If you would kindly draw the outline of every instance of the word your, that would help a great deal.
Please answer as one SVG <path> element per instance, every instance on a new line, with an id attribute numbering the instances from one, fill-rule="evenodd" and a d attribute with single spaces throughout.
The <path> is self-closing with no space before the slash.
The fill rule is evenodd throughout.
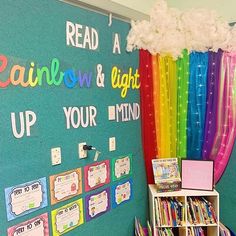
<path id="1" fill-rule="evenodd" d="M 77 84 L 80 88 L 87 87 L 87 88 L 91 87 L 92 72 L 84 72 L 84 73 L 80 70 L 75 71 L 71 69 L 68 69 L 64 72 L 60 71 L 60 62 L 57 58 L 53 58 L 49 67 L 45 66 L 39 68 L 35 68 L 35 63 L 31 62 L 27 72 L 25 66 L 18 65 L 14 65 L 11 67 L 9 75 L 4 82 L 0 80 L 0 88 L 6 88 L 11 84 L 15 86 L 29 87 L 42 86 L 44 83 L 50 86 L 60 86 L 64 81 L 64 85 L 68 88 L 74 88 Z M 8 59 L 5 55 L 0 55 L 0 74 L 6 70 L 8 63 Z"/>
<path id="2" fill-rule="evenodd" d="M 13 135 L 17 138 L 22 138 L 25 134 L 26 132 L 26 136 L 30 136 L 31 134 L 31 125 L 32 127 L 35 123 L 37 119 L 37 118 L 36 114 L 32 111 L 27 111 L 23 112 L 19 112 L 19 120 L 20 128 L 18 133 L 16 122 L 16 113 L 11 113 L 11 119 L 12 129 Z"/>
<path id="3" fill-rule="evenodd" d="M 134 120 L 138 120 L 140 116 L 140 107 L 138 103 L 132 103 L 134 104 L 127 103 L 124 103 L 120 104 L 116 104 L 116 121 L 118 122 L 122 121 L 122 122 Z"/>
<path id="4" fill-rule="evenodd" d="M 139 89 L 140 87 L 139 78 L 139 74 L 137 68 L 134 74 L 133 75 L 133 70 L 130 66 L 128 73 L 122 73 L 121 69 L 117 68 L 119 67 L 114 66 L 112 69 L 111 75 L 111 79 L 112 87 L 115 88 L 120 88 L 121 90 L 121 97 L 124 98 L 126 97 L 128 89 L 131 87 L 133 88 L 131 89 Z"/>
<path id="5" fill-rule="evenodd" d="M 81 126 L 85 128 L 85 127 L 92 126 L 96 126 L 96 120 L 95 120 L 97 113 L 96 107 L 92 106 L 87 106 L 89 107 L 63 107 L 66 119 L 66 128 L 69 129 L 72 127 L 76 129 L 80 127 Z"/>
<path id="6" fill-rule="evenodd" d="M 74 47 L 87 49 L 91 50 L 95 50 L 98 48 L 99 42 L 98 32 L 93 28 L 76 23 L 73 23 L 69 21 L 67 21 L 66 24 L 66 43 L 69 47 L 70 45 Z"/>

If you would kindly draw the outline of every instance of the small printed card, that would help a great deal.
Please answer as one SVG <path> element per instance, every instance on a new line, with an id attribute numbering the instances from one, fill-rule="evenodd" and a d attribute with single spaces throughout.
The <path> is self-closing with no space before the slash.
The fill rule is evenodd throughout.
<path id="1" fill-rule="evenodd" d="M 62 173 L 61 173 L 57 175 L 50 176 L 50 183 L 51 203 L 52 205 L 62 201 L 66 200 L 82 193 L 82 179 L 81 168 L 80 168 L 72 170 Z"/>
<path id="2" fill-rule="evenodd" d="M 47 195 L 46 178 L 43 178 L 29 182 L 16 186 L 10 187 L 5 189 L 5 195 L 7 214 L 8 221 L 12 220 L 23 215 L 25 215 L 37 210 L 38 209 L 45 207 L 48 205 L 47 199 Z"/>
<path id="3" fill-rule="evenodd" d="M 49 235 L 48 216 L 47 213 L 43 214 L 30 220 L 24 222 L 15 226 L 8 228 L 8 236 L 49 236 Z"/>
<path id="4" fill-rule="evenodd" d="M 112 159 L 112 177 L 113 181 L 121 179 L 126 177 L 132 174 L 132 155 L 130 154 L 128 155 Z"/>
<path id="5" fill-rule="evenodd" d="M 89 221 L 94 218 L 98 217 L 103 214 L 110 210 L 110 188 L 107 188 L 95 194 L 93 194 L 86 196 L 85 200 L 86 210 L 86 221 Z"/>
<path id="6" fill-rule="evenodd" d="M 130 180 L 126 180 L 128 181 L 124 181 L 121 183 L 119 183 L 113 186 L 112 187 L 112 205 L 114 209 L 116 207 L 131 200 L 132 198 L 132 181 Z"/>
<path id="7" fill-rule="evenodd" d="M 83 201 L 84 200 L 80 199 L 64 206 L 54 210 L 51 212 L 52 220 L 52 224 L 53 236 L 58 236 L 68 232 L 74 229 L 80 225 L 84 223 L 83 210 Z"/>
<path id="8" fill-rule="evenodd" d="M 110 181 L 110 162 L 109 160 L 105 160 L 105 161 L 98 162 L 84 167 L 85 188 L 85 191 L 89 191 L 97 188 L 109 183 Z"/>

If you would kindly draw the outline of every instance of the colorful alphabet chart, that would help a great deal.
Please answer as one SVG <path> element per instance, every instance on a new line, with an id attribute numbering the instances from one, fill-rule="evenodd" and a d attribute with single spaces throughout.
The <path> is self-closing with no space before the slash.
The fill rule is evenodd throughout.
<path id="1" fill-rule="evenodd" d="M 53 236 L 56 236 L 61 235 L 70 231 L 74 229 L 80 225 L 84 223 L 83 208 L 83 199 L 79 199 L 75 201 L 60 208 L 56 209 L 51 212 Z"/>
<path id="2" fill-rule="evenodd" d="M 82 193 L 82 176 L 81 167 L 77 169 L 73 170 L 62 173 L 61 173 L 57 175 L 50 176 L 50 183 L 51 203 L 52 205 L 57 203 L 61 201 L 63 201 L 80 194 Z"/>
<path id="3" fill-rule="evenodd" d="M 25 215 L 36 210 L 47 206 L 48 205 L 47 196 L 46 177 L 40 179 L 22 184 L 17 186 L 10 187 L 5 189 L 5 196 L 7 213 L 7 217 L 8 221 L 12 220 L 20 216 Z"/>
<path id="4" fill-rule="evenodd" d="M 90 220 L 99 216 L 105 213 L 110 210 L 110 188 L 107 188 L 95 194 L 93 194 L 86 196 L 85 200 L 86 212 L 86 221 L 90 221 Z"/>
<path id="5" fill-rule="evenodd" d="M 86 166 L 84 167 L 85 185 L 85 191 L 89 191 L 96 188 L 103 186 L 104 184 L 108 184 L 110 181 L 110 164 L 109 160 L 105 160 L 105 161 L 100 162 Z"/>
<path id="6" fill-rule="evenodd" d="M 127 181 L 120 183 L 116 185 L 112 186 L 112 203 L 113 209 L 121 204 L 126 202 L 132 199 L 132 182 L 131 180 L 127 180 Z"/>
<path id="7" fill-rule="evenodd" d="M 8 236 L 49 236 L 49 235 L 48 214 L 47 213 L 43 214 L 30 220 L 24 222 L 18 225 L 8 228 Z"/>
<path id="8" fill-rule="evenodd" d="M 112 159 L 112 179 L 114 180 L 118 180 L 120 179 L 128 176 L 131 175 L 132 171 L 132 154 L 129 154 L 129 155 L 116 158 Z"/>

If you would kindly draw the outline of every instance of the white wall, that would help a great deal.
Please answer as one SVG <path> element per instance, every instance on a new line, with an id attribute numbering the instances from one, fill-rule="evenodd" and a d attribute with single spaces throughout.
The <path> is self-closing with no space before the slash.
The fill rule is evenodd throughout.
<path id="1" fill-rule="evenodd" d="M 234 0 L 181 0 L 167 0 L 169 6 L 177 8 L 181 10 L 189 8 L 193 8 L 196 7 L 212 9 L 216 10 L 221 16 L 230 22 L 235 21 L 236 21 L 236 1 Z M 149 14 L 151 7 L 155 4 L 156 0 L 110 0 L 110 2 L 115 2 L 133 9 L 144 13 Z"/>
<path id="2" fill-rule="evenodd" d="M 156 0 L 111 0 L 109 1 L 113 2 L 123 5 L 127 6 L 127 7 L 135 10 L 138 11 L 142 12 L 148 15 L 149 15 L 150 10 L 154 4 L 155 4 Z"/>
<path id="3" fill-rule="evenodd" d="M 192 8 L 194 7 L 212 9 L 216 10 L 223 18 L 230 22 L 236 21 L 236 1 L 234 0 L 200 0 L 196 1 L 190 0 L 167 0 L 169 6 L 174 7 L 181 9 Z M 148 1 L 153 1 L 151 0 L 145 0 Z"/>

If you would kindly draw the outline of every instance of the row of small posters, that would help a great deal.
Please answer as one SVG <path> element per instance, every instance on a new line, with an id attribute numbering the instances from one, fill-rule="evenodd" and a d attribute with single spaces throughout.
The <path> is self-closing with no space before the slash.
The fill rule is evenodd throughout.
<path id="1" fill-rule="evenodd" d="M 111 164 L 112 167 L 110 172 L 110 160 L 106 160 L 94 163 L 84 167 L 84 190 L 87 192 L 104 186 L 112 181 L 121 180 L 110 187 L 102 188 L 91 194 L 86 195 L 84 199 L 80 198 L 68 204 L 56 209 L 52 210 L 51 215 L 53 236 L 61 235 L 75 228 L 84 223 L 84 218 L 87 222 L 107 212 L 112 208 L 114 208 L 132 199 L 132 179 L 128 178 L 132 173 L 132 154 L 112 159 Z M 9 221 L 48 206 L 47 191 L 47 184 L 46 177 L 15 186 L 10 187 L 5 189 L 5 196 L 8 222 Z M 56 175 L 50 176 L 50 187 L 51 205 L 61 202 L 82 194 L 82 180 L 83 176 L 81 167 Z M 49 236 L 48 214 L 46 213 L 39 216 L 12 227 L 8 228 L 8 236 L 24 236 L 28 235 Z M 85 206 L 85 212 L 83 208 Z"/>

